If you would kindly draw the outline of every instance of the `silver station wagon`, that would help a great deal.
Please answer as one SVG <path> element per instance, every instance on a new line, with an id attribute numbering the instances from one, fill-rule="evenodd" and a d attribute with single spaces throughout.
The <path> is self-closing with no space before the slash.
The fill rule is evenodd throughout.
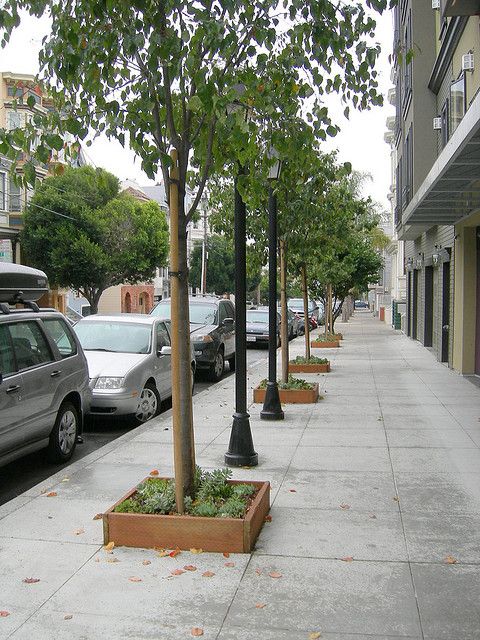
<path id="1" fill-rule="evenodd" d="M 79 321 L 74 327 L 87 358 L 92 396 L 90 414 L 116 416 L 133 414 L 139 424 L 148 421 L 159 413 L 161 402 L 171 397 L 171 353 L 170 320 L 159 317 L 139 314 L 120 314 L 115 316 L 99 315 L 89 316 Z M 195 370 L 195 357 L 191 351 L 192 383 Z"/>
<path id="2" fill-rule="evenodd" d="M 80 344 L 65 317 L 54 309 L 39 309 L 35 302 L 48 290 L 48 281 L 44 272 L 19 265 L 0 263 L 0 464 L 5 464 L 19 457 L 47 447 L 49 458 L 55 462 L 65 462 L 71 458 L 82 429 L 83 414 L 89 403 L 90 395 L 87 363 Z M 22 303 L 25 308 L 16 308 Z"/>

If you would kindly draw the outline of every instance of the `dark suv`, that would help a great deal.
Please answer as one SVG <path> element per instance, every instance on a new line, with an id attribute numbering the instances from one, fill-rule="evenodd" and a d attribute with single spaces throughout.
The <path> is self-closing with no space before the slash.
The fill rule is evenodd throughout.
<path id="1" fill-rule="evenodd" d="M 224 371 L 225 361 L 229 361 L 230 371 L 235 368 L 235 311 L 233 303 L 229 300 L 212 297 L 199 297 L 191 296 L 189 300 L 189 308 L 191 339 L 193 343 L 196 363 L 196 371 L 206 370 L 210 379 L 217 382 L 222 376 Z M 165 299 L 158 303 L 151 313 L 166 318 L 170 318 L 170 299 Z"/>
<path id="2" fill-rule="evenodd" d="M 51 461 L 66 462 L 73 454 L 77 439 L 82 430 L 83 411 L 88 407 L 90 395 L 87 363 L 79 342 L 66 319 L 62 314 L 52 309 L 39 309 L 35 302 L 48 288 L 47 276 L 41 271 L 18 265 L 0 263 L 0 464 L 5 464 L 21 456 L 46 447 Z M 20 303 L 24 308 L 16 308 Z"/>

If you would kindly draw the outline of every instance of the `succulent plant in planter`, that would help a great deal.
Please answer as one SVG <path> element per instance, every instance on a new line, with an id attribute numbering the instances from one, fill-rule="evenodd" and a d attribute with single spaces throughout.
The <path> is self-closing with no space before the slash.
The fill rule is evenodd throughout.
<path id="1" fill-rule="evenodd" d="M 118 546 L 177 548 L 181 549 L 200 548 L 206 551 L 250 552 L 260 531 L 270 506 L 269 498 L 270 486 L 269 482 L 254 481 L 247 483 L 231 480 L 232 471 L 228 469 L 218 469 L 211 471 L 203 471 L 197 466 L 195 476 L 195 486 L 194 497 L 185 500 L 185 515 L 176 514 L 174 478 L 148 477 L 103 514 L 105 544 L 113 543 Z"/>
<path id="2" fill-rule="evenodd" d="M 317 401 L 319 396 L 318 391 L 318 383 L 311 383 L 299 378 L 295 378 L 289 374 L 287 382 L 278 382 L 279 395 L 281 403 L 313 403 Z M 267 380 L 263 380 L 254 390 L 254 402 L 263 402 L 265 398 Z"/>
<path id="3" fill-rule="evenodd" d="M 328 364 L 329 360 L 326 358 L 321 358 L 314 356 L 310 356 L 310 358 L 307 358 L 303 356 L 297 356 L 296 358 L 291 361 L 290 362 L 290 363 L 295 364 Z"/>
<path id="4" fill-rule="evenodd" d="M 289 362 L 289 372 L 296 373 L 300 372 L 307 373 L 326 373 L 330 371 L 330 361 L 326 358 L 321 358 L 314 356 L 307 358 L 303 356 L 297 356 L 295 359 Z"/>

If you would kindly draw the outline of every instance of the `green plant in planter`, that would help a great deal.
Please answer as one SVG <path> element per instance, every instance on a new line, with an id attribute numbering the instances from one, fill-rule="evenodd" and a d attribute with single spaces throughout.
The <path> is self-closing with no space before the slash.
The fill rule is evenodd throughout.
<path id="1" fill-rule="evenodd" d="M 320 334 L 316 337 L 315 341 L 318 342 L 327 342 L 336 341 L 338 340 L 338 336 L 333 334 L 329 334 L 325 335 L 326 334 Z"/>
<path id="2" fill-rule="evenodd" d="M 293 364 L 328 364 L 329 360 L 326 358 L 322 358 L 314 356 L 310 356 L 310 358 L 307 358 L 303 356 L 298 356 L 293 360 L 290 362 Z"/>
<path id="3" fill-rule="evenodd" d="M 232 485 L 228 483 L 233 471 L 229 469 L 217 469 L 210 472 L 203 471 L 197 466 L 194 480 L 195 486 L 195 499 L 185 498 L 185 509 L 187 514 L 202 517 L 225 517 L 240 518 L 244 516 L 250 500 L 257 490 L 253 485 L 245 484 Z M 118 513 L 170 514 L 175 512 L 175 481 L 171 479 L 149 478 L 138 486 L 135 494 L 118 505 L 114 510 Z"/>
<path id="4" fill-rule="evenodd" d="M 314 384 L 306 382 L 305 380 L 293 377 L 292 375 L 289 375 L 288 380 L 289 381 L 285 383 L 280 381 L 278 383 L 278 389 L 289 390 L 310 390 L 314 388 Z M 259 389 L 266 389 L 267 384 L 268 380 L 265 379 L 260 382 Z"/>

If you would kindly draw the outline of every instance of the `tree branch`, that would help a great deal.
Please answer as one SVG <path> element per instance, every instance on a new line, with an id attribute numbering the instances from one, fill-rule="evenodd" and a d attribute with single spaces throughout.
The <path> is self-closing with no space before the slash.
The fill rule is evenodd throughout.
<path id="1" fill-rule="evenodd" d="M 197 191 L 195 198 L 190 208 L 186 217 L 186 225 L 190 222 L 203 194 L 208 177 L 212 162 L 213 152 L 213 143 L 217 120 L 215 116 L 212 116 L 209 127 L 205 165 L 204 166 L 201 179 Z"/>

